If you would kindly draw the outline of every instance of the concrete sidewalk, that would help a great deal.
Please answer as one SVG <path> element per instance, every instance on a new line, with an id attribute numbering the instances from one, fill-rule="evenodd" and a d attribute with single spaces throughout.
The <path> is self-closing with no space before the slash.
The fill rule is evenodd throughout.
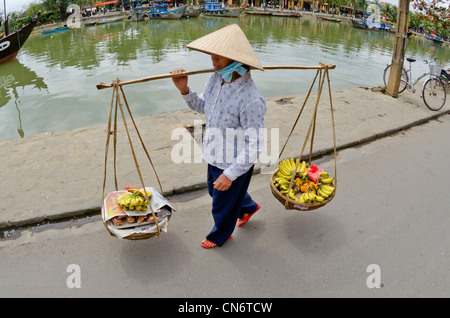
<path id="1" fill-rule="evenodd" d="M 79 216 L 100 211 L 102 199 L 102 189 L 107 123 L 100 125 L 53 133 L 45 133 L 18 140 L 0 142 L 0 228 L 31 225 L 50 220 L 55 220 Z M 427 121 L 449 112 L 448 102 L 440 112 L 430 111 L 424 104 L 419 93 L 413 94 L 405 91 L 398 99 L 382 94 L 378 89 L 354 88 L 353 89 L 332 91 L 336 133 L 337 148 L 342 149 L 370 141 Z M 170 157 L 175 145 L 181 146 L 181 140 L 192 145 L 196 142 L 185 127 L 193 126 L 195 120 L 205 121 L 203 115 L 193 112 L 186 106 L 185 110 L 177 111 L 135 119 L 162 183 L 163 194 L 167 196 L 206 187 L 206 163 L 196 163 L 199 159 L 198 154 L 191 154 L 191 162 L 175 164 Z M 281 149 L 304 101 L 305 95 L 292 95 L 268 99 L 265 123 L 269 136 L 266 154 L 271 155 L 272 143 Z M 118 129 L 117 176 L 120 189 L 128 185 L 139 186 L 140 183 L 122 122 Z M 323 92 L 319 106 L 313 156 L 330 153 L 333 148 L 328 92 Z M 282 156 L 299 156 L 314 107 L 315 96 L 311 96 L 304 112 Z M 146 186 L 158 187 L 154 173 L 142 149 L 138 146 L 140 141 L 134 136 L 133 141 Z M 106 193 L 114 190 L 114 174 L 112 166 L 113 155 L 110 150 L 108 164 Z M 271 167 L 258 161 L 255 173 L 270 171 Z M 279 133 L 279 138 L 270 139 L 270 132 Z M 304 155 L 310 153 L 307 145 Z M 105 109 L 110 109 L 106 101 Z"/>

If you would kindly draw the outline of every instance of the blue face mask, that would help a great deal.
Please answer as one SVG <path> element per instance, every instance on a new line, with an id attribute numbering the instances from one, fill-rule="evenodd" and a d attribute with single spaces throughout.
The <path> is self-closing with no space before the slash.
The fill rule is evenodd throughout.
<path id="1" fill-rule="evenodd" d="M 223 79 L 228 83 L 231 81 L 233 72 L 237 72 L 240 76 L 242 76 L 246 74 L 248 70 L 244 67 L 242 63 L 236 62 L 235 62 L 220 70 L 216 71 L 217 73 L 221 74 Z"/>

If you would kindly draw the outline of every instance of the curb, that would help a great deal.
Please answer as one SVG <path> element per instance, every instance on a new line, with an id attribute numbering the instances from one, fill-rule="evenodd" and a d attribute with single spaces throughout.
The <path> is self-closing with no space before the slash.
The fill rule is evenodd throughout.
<path id="1" fill-rule="evenodd" d="M 97 216 L 101 215 L 101 206 L 97 206 L 85 207 L 76 211 L 64 212 L 51 216 L 44 215 L 41 217 L 35 217 L 31 219 L 27 219 L 14 222 L 0 222 L 0 230 L 4 231 L 22 227 L 31 227 L 40 225 L 43 223 L 56 223 L 69 221 L 78 218 Z M 386 130 L 380 133 L 365 137 L 336 146 L 336 151 L 338 151 L 369 143 L 381 138 L 386 137 L 410 128 L 430 121 L 447 114 L 450 115 L 450 110 L 442 110 L 431 115 L 391 129 Z M 170 191 L 166 191 L 161 194 L 165 197 L 169 197 L 207 188 L 206 176 L 204 181 L 200 181 L 196 183 L 181 185 Z M 331 154 L 335 151 L 333 147 L 329 147 L 313 151 L 312 158 L 316 158 L 322 156 Z M 255 175 L 261 173 L 261 167 L 255 166 L 253 174 Z"/>

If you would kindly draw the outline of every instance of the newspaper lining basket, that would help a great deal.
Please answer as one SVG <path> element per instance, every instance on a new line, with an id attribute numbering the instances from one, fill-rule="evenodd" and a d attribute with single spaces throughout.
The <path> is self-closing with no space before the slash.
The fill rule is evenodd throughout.
<path id="1" fill-rule="evenodd" d="M 154 237 L 159 236 L 158 232 L 153 232 L 155 233 L 135 233 L 126 237 L 124 237 L 124 239 L 131 240 L 142 240 L 149 239 Z M 171 215 L 170 215 L 166 217 L 168 222 L 170 221 L 170 219 Z M 108 226 L 105 224 L 106 227 Z M 107 228 L 108 230 L 109 232 L 109 229 Z M 158 221 L 159 223 L 159 220 Z"/>

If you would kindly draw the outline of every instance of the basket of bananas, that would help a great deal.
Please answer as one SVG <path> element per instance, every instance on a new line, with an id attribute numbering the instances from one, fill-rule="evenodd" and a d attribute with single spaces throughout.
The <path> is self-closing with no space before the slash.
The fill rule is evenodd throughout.
<path id="1" fill-rule="evenodd" d="M 280 162 L 278 168 L 272 175 L 270 184 L 273 195 L 284 205 L 286 209 L 293 209 L 305 211 L 313 210 L 322 207 L 331 201 L 335 195 L 335 179 L 322 169 L 320 169 L 314 164 L 310 166 L 303 160 L 300 164 L 300 159 L 288 158 Z"/>
<path id="2" fill-rule="evenodd" d="M 155 236 L 159 236 L 161 230 L 167 231 L 167 226 L 170 219 L 173 208 L 167 200 L 153 188 L 140 189 L 138 188 L 126 187 L 125 190 L 121 190 L 109 193 L 104 201 L 102 208 L 102 218 L 105 226 L 112 235 L 120 238 L 132 240 L 139 240 L 151 238 Z"/>

